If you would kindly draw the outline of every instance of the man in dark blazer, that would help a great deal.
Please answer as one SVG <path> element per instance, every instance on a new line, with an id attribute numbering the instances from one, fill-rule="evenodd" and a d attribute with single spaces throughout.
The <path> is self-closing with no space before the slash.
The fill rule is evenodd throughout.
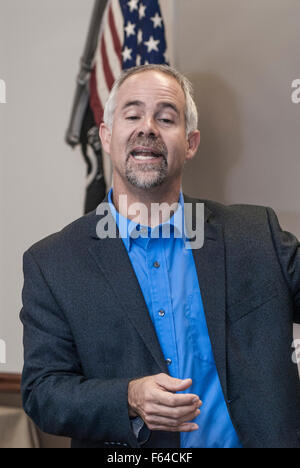
<path id="1" fill-rule="evenodd" d="M 181 193 L 183 165 L 195 155 L 200 141 L 195 107 L 187 80 L 174 70 L 167 67 L 144 66 L 127 72 L 117 82 L 108 101 L 100 134 L 104 148 L 110 155 L 114 170 L 113 189 L 98 209 L 32 247 L 24 256 L 24 285 L 21 317 L 24 327 L 24 363 L 22 390 L 25 411 L 44 432 L 71 437 L 73 447 L 133 448 L 222 447 L 300 447 L 300 391 L 297 367 L 292 358 L 293 322 L 300 323 L 300 250 L 298 240 L 292 235 L 282 231 L 272 209 L 245 205 L 225 206 L 211 201 L 191 199 Z M 196 206 L 204 204 L 204 245 L 186 250 L 183 239 L 151 239 L 151 248 L 148 236 L 157 227 L 171 222 L 170 212 L 162 210 L 159 224 L 149 216 L 151 206 L 164 202 L 170 208 L 175 202 L 179 211 L 189 204 L 193 207 L 193 228 L 201 222 Z M 149 209 L 134 219 L 134 227 L 141 233 L 146 226 L 147 235 L 127 240 L 120 223 L 133 220 L 127 208 L 138 202 Z M 165 264 L 148 256 L 152 251 L 166 259 Z M 155 308 L 157 298 L 166 306 Z M 108 226 L 108 235 L 103 235 L 103 224 Z"/>

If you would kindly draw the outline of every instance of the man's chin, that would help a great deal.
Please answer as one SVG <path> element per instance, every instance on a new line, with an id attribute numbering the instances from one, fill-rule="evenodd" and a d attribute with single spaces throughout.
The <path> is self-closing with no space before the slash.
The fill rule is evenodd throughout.
<path id="1" fill-rule="evenodd" d="M 127 179 L 130 184 L 135 187 L 141 189 L 146 190 L 150 190 L 160 186 L 164 183 L 165 179 L 165 175 L 162 176 L 161 174 L 155 176 L 150 176 L 150 173 L 147 177 L 145 174 L 141 175 L 140 176 L 135 173 L 128 173 L 130 174 L 126 174 Z"/>
<path id="2" fill-rule="evenodd" d="M 166 178 L 167 174 L 166 168 L 161 168 L 158 171 L 156 166 L 151 168 L 150 167 L 149 163 L 142 168 L 142 166 L 140 171 L 135 168 L 127 167 L 126 173 L 126 177 L 129 183 L 133 186 L 140 189 L 148 190 L 153 189 L 162 185 Z"/>

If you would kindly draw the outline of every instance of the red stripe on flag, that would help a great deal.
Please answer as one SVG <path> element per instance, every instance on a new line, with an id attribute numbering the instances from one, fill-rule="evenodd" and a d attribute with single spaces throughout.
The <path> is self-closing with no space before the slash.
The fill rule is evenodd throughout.
<path id="1" fill-rule="evenodd" d="M 103 120 L 103 115 L 104 111 L 100 100 L 98 94 L 96 76 L 96 68 L 95 65 L 91 73 L 90 82 L 90 104 L 94 114 L 95 122 L 99 127 Z"/>
<path id="2" fill-rule="evenodd" d="M 101 42 L 101 50 L 103 66 L 104 73 L 108 89 L 111 90 L 112 87 L 114 83 L 115 79 L 112 73 L 109 63 L 107 53 L 105 40 L 103 34 Z"/>
<path id="3" fill-rule="evenodd" d="M 113 38 L 114 48 L 117 55 L 120 61 L 121 67 L 122 69 L 122 45 L 121 45 L 114 18 L 112 8 L 110 4 L 109 11 L 109 24 L 111 31 L 112 36 Z"/>

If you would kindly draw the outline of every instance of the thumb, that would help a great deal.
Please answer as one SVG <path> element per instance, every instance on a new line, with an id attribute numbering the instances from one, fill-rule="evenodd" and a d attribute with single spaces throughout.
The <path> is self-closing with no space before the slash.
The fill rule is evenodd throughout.
<path id="1" fill-rule="evenodd" d="M 183 380 L 171 377 L 169 375 L 165 374 L 159 374 L 157 383 L 167 390 L 170 391 L 174 392 L 181 391 L 188 389 L 192 384 L 192 379 L 187 379 Z"/>

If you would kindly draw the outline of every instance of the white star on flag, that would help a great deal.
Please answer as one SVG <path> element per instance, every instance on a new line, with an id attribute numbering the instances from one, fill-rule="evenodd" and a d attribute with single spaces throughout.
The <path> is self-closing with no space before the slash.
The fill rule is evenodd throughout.
<path id="1" fill-rule="evenodd" d="M 89 82 L 90 106 L 98 128 L 103 120 L 104 107 L 115 80 L 119 77 L 122 70 L 128 69 L 139 64 L 158 63 L 169 63 L 165 59 L 165 53 L 167 49 L 166 35 L 167 29 L 160 3 L 176 3 L 169 0 L 137 0 L 102 0 L 106 5 L 103 15 L 99 36 L 95 50 L 94 61 Z"/>
<path id="2" fill-rule="evenodd" d="M 131 37 L 129 36 L 134 35 L 137 33 L 135 33 L 135 29 L 136 25 L 131 23 L 129 20 L 128 23 L 126 27 L 123 29 L 126 31 L 127 37 Z"/>
<path id="3" fill-rule="evenodd" d="M 147 46 L 148 50 L 148 53 L 152 52 L 150 51 L 154 51 L 159 52 L 158 45 L 160 42 L 159 40 L 155 40 L 152 35 L 149 40 L 150 41 L 146 41 L 143 43 Z"/>
<path id="4" fill-rule="evenodd" d="M 132 55 L 132 49 L 130 49 L 126 46 L 123 51 L 122 53 L 124 62 L 126 62 L 128 60 L 132 60 L 132 58 L 131 53 Z"/>
<path id="5" fill-rule="evenodd" d="M 154 27 L 155 30 L 158 27 L 162 27 L 162 23 L 163 19 L 157 12 L 155 16 L 151 18 L 151 21 L 153 21 Z"/>
<path id="6" fill-rule="evenodd" d="M 130 9 L 130 12 L 133 12 L 134 10 L 138 10 L 138 1 L 140 0 L 131 0 L 127 3 Z"/>
<path id="7" fill-rule="evenodd" d="M 145 12 L 147 7 L 145 5 L 141 4 L 140 3 L 139 12 L 139 19 L 143 19 L 146 15 Z"/>

